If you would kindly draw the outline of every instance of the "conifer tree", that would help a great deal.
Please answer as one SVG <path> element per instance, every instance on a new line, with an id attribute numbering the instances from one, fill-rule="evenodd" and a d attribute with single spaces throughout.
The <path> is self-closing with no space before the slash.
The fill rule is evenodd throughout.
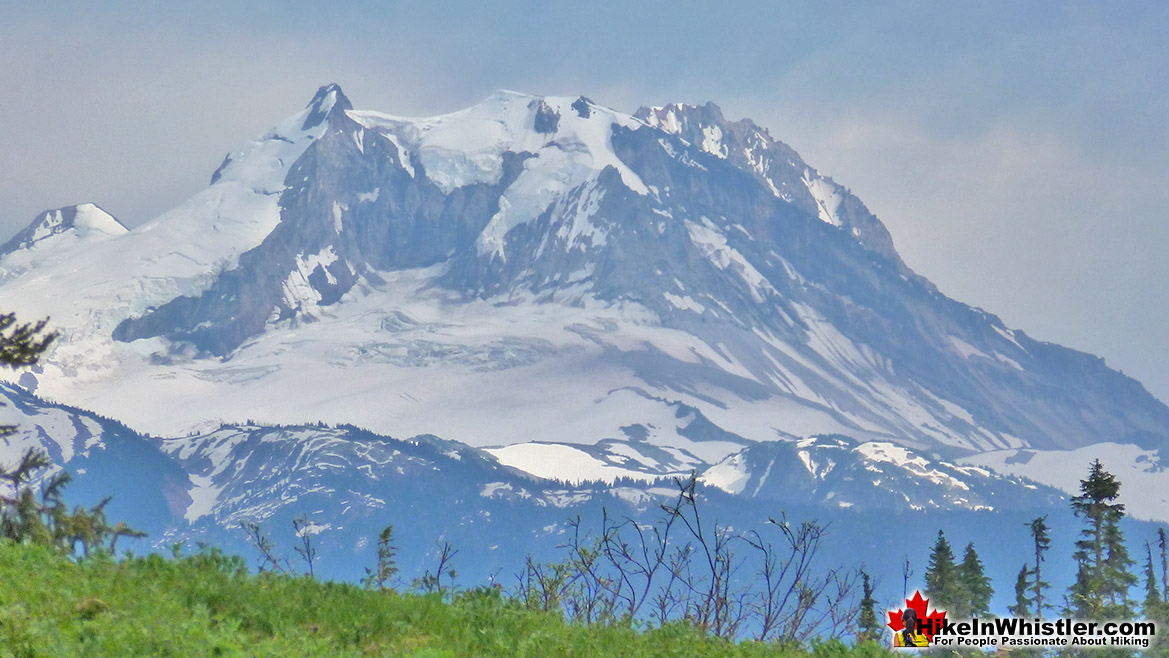
<path id="1" fill-rule="evenodd" d="M 961 586 L 953 552 L 942 530 L 938 534 L 938 538 L 931 551 L 928 567 L 925 576 L 927 594 L 935 607 L 941 609 L 950 610 L 956 608 L 961 600 Z"/>
<path id="2" fill-rule="evenodd" d="M 969 542 L 965 549 L 963 562 L 957 566 L 960 599 L 957 606 L 956 615 L 961 617 L 983 615 L 989 614 L 990 600 L 993 594 L 989 578 L 985 575 L 983 565 L 975 550 L 973 542 Z"/>
<path id="3" fill-rule="evenodd" d="M 1025 563 L 1021 568 L 1017 576 L 1015 587 L 1015 603 L 1007 609 L 1014 617 L 1026 617 L 1030 615 L 1029 608 L 1030 602 L 1028 598 L 1028 593 L 1030 569 Z"/>
<path id="4" fill-rule="evenodd" d="M 1162 600 L 1169 603 L 1169 553 L 1169 538 L 1166 531 L 1163 527 L 1158 529 L 1158 545 L 1160 550 L 1162 595 Z"/>
<path id="5" fill-rule="evenodd" d="M 1081 495 L 1072 498 L 1071 506 L 1075 515 L 1084 520 L 1085 526 L 1075 544 L 1076 550 L 1073 556 L 1077 563 L 1076 581 L 1069 591 L 1069 612 L 1082 619 L 1110 619 L 1131 616 L 1131 603 L 1128 597 L 1129 588 L 1137 579 L 1128 570 L 1132 563 L 1125 546 L 1119 524 L 1125 513 L 1125 505 L 1114 502 L 1118 497 L 1121 484 L 1114 475 L 1105 470 L 1098 459 L 1091 466 L 1088 478 L 1081 481 Z"/>
<path id="6" fill-rule="evenodd" d="M 857 641 L 879 640 L 881 628 L 876 612 L 876 600 L 873 595 L 873 587 L 869 574 L 861 570 L 863 595 L 860 605 L 860 609 L 858 621 L 859 631 Z"/>
<path id="7" fill-rule="evenodd" d="M 120 537 L 145 537 L 144 533 L 132 529 L 120 522 L 113 526 L 107 521 L 104 509 L 111 499 L 107 498 L 88 510 L 79 506 L 70 513 L 63 498 L 63 489 L 72 479 L 67 472 L 61 471 L 44 476 L 38 475 L 53 466 L 47 454 L 42 449 L 28 448 L 14 465 L 0 464 L 0 538 L 51 546 L 67 554 L 89 555 L 93 549 L 114 554 Z M 0 367 L 16 368 L 33 365 L 57 336 L 57 332 L 45 332 L 47 319 L 31 324 L 19 324 L 13 313 L 0 313 Z M 15 432 L 15 426 L 0 426 L 0 438 Z"/>
<path id="8" fill-rule="evenodd" d="M 1145 583 L 1146 593 L 1142 612 L 1144 617 L 1157 623 L 1158 632 L 1149 648 L 1141 653 L 1145 656 L 1163 658 L 1169 655 L 1169 635 L 1160 630 L 1169 626 L 1169 599 L 1164 595 L 1169 589 L 1166 585 L 1167 562 L 1166 558 L 1167 540 L 1165 528 L 1160 528 L 1157 534 L 1157 543 L 1160 553 L 1162 578 L 1160 591 L 1156 582 L 1154 563 L 1150 545 L 1146 544 L 1147 556 L 1145 571 Z"/>
<path id="9" fill-rule="evenodd" d="M 1051 584 L 1042 579 L 1042 564 L 1045 559 L 1045 555 L 1051 544 L 1048 527 L 1046 523 L 1046 515 L 1033 519 L 1028 525 L 1033 539 L 1035 563 L 1031 570 L 1033 579 L 1031 583 L 1032 596 L 1031 600 L 1034 604 L 1035 615 L 1042 618 L 1045 609 L 1050 609 L 1051 605 L 1044 602 L 1044 592 Z"/>
<path id="10" fill-rule="evenodd" d="M 1151 546 L 1146 542 L 1147 558 L 1145 568 L 1145 598 L 1143 603 L 1142 610 L 1146 618 L 1152 619 L 1159 616 L 1162 608 L 1163 600 L 1157 582 L 1157 578 L 1151 551 Z"/>
<path id="11" fill-rule="evenodd" d="M 18 324 L 14 313 L 0 313 L 0 366 L 17 368 L 34 364 L 57 336 L 56 332 L 45 332 L 46 319 L 33 324 Z M 0 425 L 0 437 L 9 435 L 15 431 L 15 426 Z"/>
<path id="12" fill-rule="evenodd" d="M 48 456 L 38 451 L 28 450 L 22 456 L 20 462 L 10 468 L 0 464 L 0 536 L 15 539 L 32 538 L 50 544 L 51 538 L 43 520 L 45 516 L 35 500 L 33 490 L 27 486 L 36 472 L 49 466 Z M 0 312 L 0 367 L 17 368 L 34 364 L 39 356 L 56 337 L 56 333 L 44 333 L 46 320 L 33 324 L 18 324 L 15 314 Z M 48 482 L 49 502 L 54 502 L 61 487 L 67 482 L 68 474 L 61 473 Z M 0 425 L 0 437 L 11 435 L 17 427 L 10 425 Z M 61 509 L 62 505 L 56 504 L 54 508 Z"/>
<path id="13" fill-rule="evenodd" d="M 387 525 L 378 536 L 377 563 L 374 569 L 366 568 L 366 577 L 362 583 L 368 588 L 383 590 L 388 589 L 399 570 L 396 560 L 397 550 L 393 537 L 393 525 Z"/>

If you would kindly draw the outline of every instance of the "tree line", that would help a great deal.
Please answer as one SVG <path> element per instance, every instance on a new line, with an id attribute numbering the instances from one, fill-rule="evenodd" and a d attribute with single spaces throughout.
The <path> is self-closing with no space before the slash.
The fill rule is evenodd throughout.
<path id="1" fill-rule="evenodd" d="M 1046 514 L 1026 523 L 1031 538 L 1027 558 L 1018 571 L 1014 585 L 1014 600 L 1007 610 L 1012 616 L 1027 618 L 1043 618 L 1052 614 L 1083 620 L 1125 620 L 1140 615 L 1169 629 L 1169 538 L 1163 526 L 1145 546 L 1143 597 L 1136 599 L 1129 593 L 1140 577 L 1132 571 L 1136 563 L 1130 555 L 1120 524 L 1126 515 L 1125 505 L 1118 502 L 1122 482 L 1097 459 L 1091 463 L 1087 477 L 1080 482 L 1079 494 L 1070 500 L 1071 512 L 1082 524 L 1071 555 L 1076 567 L 1075 580 L 1061 595 L 1044 576 L 1052 545 L 1051 531 Z M 973 543 L 967 544 L 959 562 L 944 531 L 940 530 L 930 552 L 925 577 L 925 592 L 933 607 L 946 611 L 949 618 L 959 619 L 991 615 L 990 601 L 994 591 Z M 870 634 L 880 632 L 876 614 L 865 614 L 861 616 L 863 631 Z M 1159 639 L 1151 650 L 1159 655 L 1167 654 L 1167 642 Z"/>

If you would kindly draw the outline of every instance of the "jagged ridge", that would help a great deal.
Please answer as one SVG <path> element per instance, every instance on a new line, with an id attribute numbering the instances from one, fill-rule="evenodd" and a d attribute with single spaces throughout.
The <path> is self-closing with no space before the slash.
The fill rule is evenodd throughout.
<path id="1" fill-rule="evenodd" d="M 503 91 L 469 110 L 430 119 L 409 119 L 353 110 L 339 87 L 323 86 L 308 107 L 244 151 L 227 157 L 212 191 L 256 179 L 252 172 L 281 172 L 280 184 L 249 185 L 275 204 L 279 220 L 237 259 L 204 270 L 168 298 L 160 293 L 121 311 L 113 337 L 139 346 L 101 348 L 148 355 L 151 365 L 237 386 L 235 372 L 252 372 L 238 390 L 277 391 L 286 362 L 272 356 L 315 335 L 321 355 L 297 362 L 330 382 L 337 366 L 366 374 L 337 380 L 340 390 L 365 394 L 364 376 L 404 396 L 448 389 L 468 396 L 468 408 L 490 410 L 473 426 L 445 427 L 451 411 L 418 414 L 424 423 L 440 424 L 441 434 L 482 445 L 538 440 L 590 443 L 621 438 L 619 429 L 672 404 L 690 405 L 725 432 L 754 441 L 831 432 L 954 453 L 1023 446 L 1070 447 L 1108 438 L 1160 447 L 1169 433 L 1169 410 L 1141 387 L 1096 359 L 1010 331 L 994 316 L 948 299 L 901 262 L 885 229 L 861 202 L 749 121 L 728 122 L 716 106 L 670 106 L 624 115 L 582 98 L 543 98 Z M 567 417 L 584 419 L 594 406 L 613 406 L 612 419 L 554 430 L 560 404 L 572 408 Z M 515 430 L 510 410 L 543 407 L 552 421 Z M 378 410 L 392 430 L 415 403 L 392 401 Z M 517 386 L 536 388 L 535 394 L 491 402 Z M 339 337 L 313 323 L 358 328 Z M 646 395 L 618 404 L 619 391 L 636 389 Z M 192 355 L 222 358 L 223 368 Z"/>

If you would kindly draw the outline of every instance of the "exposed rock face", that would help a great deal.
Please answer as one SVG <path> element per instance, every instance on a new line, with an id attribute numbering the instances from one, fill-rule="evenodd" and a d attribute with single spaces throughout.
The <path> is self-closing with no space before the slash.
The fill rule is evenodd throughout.
<path id="1" fill-rule="evenodd" d="M 626 116 L 582 98 L 539 98 L 504 91 L 465 111 L 428 119 L 405 119 L 355 110 L 338 87 L 329 84 L 288 125 L 225 161 L 214 186 L 237 185 L 249 171 L 282 171 L 282 183 L 260 189 L 277 202 L 278 220 L 259 242 L 162 301 L 131 305 L 112 333 L 119 342 L 161 337 L 172 351 L 247 362 L 243 349 L 265 336 L 316 321 L 329 323 L 363 299 L 382 316 L 376 334 L 342 335 L 328 358 L 347 367 L 375 360 L 428 377 L 442 387 L 469 373 L 544 366 L 543 405 L 553 406 L 567 382 L 596 378 L 595 391 L 642 391 L 646 406 L 691 405 L 722 430 L 750 441 L 833 433 L 956 454 L 1015 447 L 1069 448 L 1107 439 L 1160 448 L 1169 436 L 1169 409 L 1098 358 L 1039 341 L 1007 328 L 994 316 L 950 299 L 900 261 L 887 230 L 862 202 L 750 121 L 727 121 L 716 105 L 645 108 Z M 499 334 L 429 330 L 416 314 L 441 317 L 491 305 L 499 309 Z M 621 438 L 618 428 L 648 422 L 617 416 L 605 429 L 568 426 L 557 440 L 585 443 Z M 410 272 L 429 297 L 411 297 L 386 281 Z M 513 441 L 502 424 L 479 444 Z M 542 324 L 552 308 L 572 316 L 553 328 Z M 476 379 L 464 385 L 478 395 L 485 387 Z"/>

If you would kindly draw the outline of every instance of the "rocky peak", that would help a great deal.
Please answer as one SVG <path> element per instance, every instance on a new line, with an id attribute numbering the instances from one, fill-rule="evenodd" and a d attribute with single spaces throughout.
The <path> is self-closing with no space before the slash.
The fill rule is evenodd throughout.
<path id="1" fill-rule="evenodd" d="M 748 119 L 728 121 L 717 104 L 709 102 L 700 106 L 675 103 L 660 107 L 643 107 L 634 112 L 634 117 L 653 127 L 675 135 L 706 152 L 726 160 L 736 167 L 749 173 L 765 185 L 777 196 L 807 213 L 847 232 L 867 249 L 893 262 L 906 275 L 913 274 L 900 260 L 887 229 L 851 192 L 803 161 L 799 154 L 788 145 L 771 137 L 767 130 Z"/>
<path id="2" fill-rule="evenodd" d="M 110 237 L 125 233 L 128 229 L 111 215 L 93 203 L 81 204 L 43 211 L 24 229 L 18 233 L 0 248 L 0 255 L 31 247 L 35 244 L 54 236 L 71 232 L 79 238 L 86 238 L 91 236 Z"/>
<path id="3" fill-rule="evenodd" d="M 338 113 L 354 108 L 337 83 L 330 83 L 319 88 L 307 107 L 309 112 L 305 119 L 301 129 L 308 130 L 319 125 Z"/>

